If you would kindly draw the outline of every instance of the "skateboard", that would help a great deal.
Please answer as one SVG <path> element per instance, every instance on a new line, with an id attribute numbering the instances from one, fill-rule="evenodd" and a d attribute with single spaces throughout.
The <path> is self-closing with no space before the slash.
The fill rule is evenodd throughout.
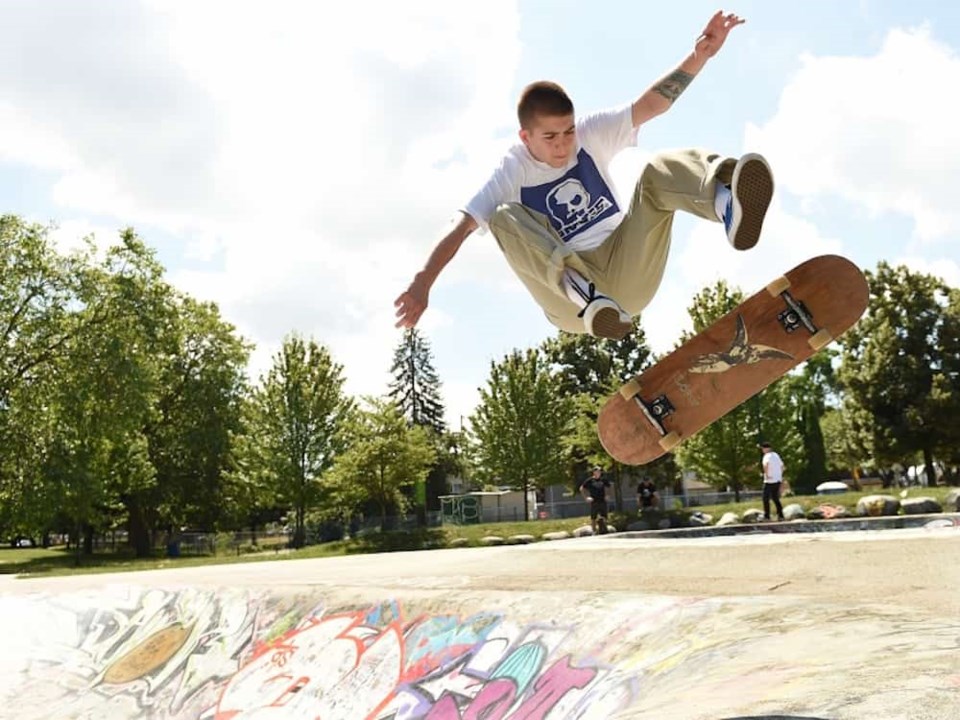
<path id="1" fill-rule="evenodd" d="M 603 404 L 597 420 L 599 438 L 607 453 L 623 464 L 642 465 L 659 457 L 756 394 L 840 336 L 856 323 L 867 307 L 869 291 L 864 274 L 851 261 L 836 255 L 824 255 L 807 260 L 778 278 L 638 376 L 627 382 Z"/>

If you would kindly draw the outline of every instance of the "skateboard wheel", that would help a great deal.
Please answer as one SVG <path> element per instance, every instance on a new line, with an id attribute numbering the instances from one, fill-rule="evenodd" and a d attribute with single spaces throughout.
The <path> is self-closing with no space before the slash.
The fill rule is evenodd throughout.
<path id="1" fill-rule="evenodd" d="M 662 438 L 659 442 L 660 447 L 665 451 L 669 451 L 679 443 L 681 439 L 677 432 L 673 431 Z"/>
<path id="2" fill-rule="evenodd" d="M 791 284 L 789 279 L 785 276 L 782 276 L 770 283 L 766 288 L 769 294 L 774 297 L 778 296 L 789 288 Z"/>
<path id="3" fill-rule="evenodd" d="M 832 342 L 833 338 L 829 331 L 825 329 L 820 329 L 812 336 L 808 340 L 809 345 L 816 351 L 818 351 L 831 342 Z"/>
<path id="4" fill-rule="evenodd" d="M 620 388 L 619 392 L 624 400 L 629 400 L 640 392 L 641 386 L 639 382 L 635 378 L 630 380 Z"/>

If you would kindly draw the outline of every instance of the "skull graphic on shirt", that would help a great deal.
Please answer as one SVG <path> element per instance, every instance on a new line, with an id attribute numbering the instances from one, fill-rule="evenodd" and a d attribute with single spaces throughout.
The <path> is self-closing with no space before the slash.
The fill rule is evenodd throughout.
<path id="1" fill-rule="evenodd" d="M 547 197 L 547 202 L 551 215 L 564 227 L 568 226 L 586 213 L 590 206 L 590 195 L 584 186 L 578 179 L 568 178 L 551 190 Z"/>

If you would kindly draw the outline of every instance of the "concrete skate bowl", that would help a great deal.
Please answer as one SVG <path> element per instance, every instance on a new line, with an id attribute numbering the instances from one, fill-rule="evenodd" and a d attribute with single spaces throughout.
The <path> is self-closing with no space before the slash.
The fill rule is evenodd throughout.
<path id="1" fill-rule="evenodd" d="M 410 593 L 410 598 L 382 600 L 298 591 L 255 592 L 236 588 L 162 588 L 113 585 L 96 591 L 0 596 L 3 641 L 1 718 L 203 718 L 207 720 L 318 718 L 325 720 L 531 720 L 643 718 L 698 720 L 890 718 L 925 717 L 912 711 L 921 706 L 938 718 L 956 717 L 960 672 L 956 661 L 960 623 L 925 624 L 887 611 L 818 606 L 782 598 L 688 598 L 587 593 Z"/>

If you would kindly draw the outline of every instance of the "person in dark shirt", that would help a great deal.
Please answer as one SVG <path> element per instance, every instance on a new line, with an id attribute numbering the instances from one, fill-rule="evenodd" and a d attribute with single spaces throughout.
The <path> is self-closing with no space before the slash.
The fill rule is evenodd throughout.
<path id="1" fill-rule="evenodd" d="M 638 485 L 637 489 L 638 509 L 642 512 L 646 510 L 657 508 L 659 505 L 659 498 L 656 486 L 649 478 L 644 477 Z"/>
<path id="2" fill-rule="evenodd" d="M 581 487 L 581 493 L 585 499 L 591 503 L 591 525 L 594 534 L 605 534 L 607 530 L 606 523 L 608 511 L 606 490 L 610 485 L 609 480 L 603 477 L 602 468 L 598 466 L 594 466 L 590 477 L 585 480 Z"/>

